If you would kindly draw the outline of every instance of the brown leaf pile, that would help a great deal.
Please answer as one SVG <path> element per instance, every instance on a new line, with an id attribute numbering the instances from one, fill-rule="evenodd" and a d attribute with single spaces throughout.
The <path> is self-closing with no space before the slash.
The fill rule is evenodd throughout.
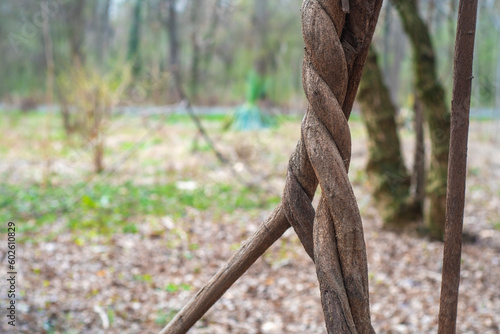
<path id="1" fill-rule="evenodd" d="M 62 229 L 63 218 L 40 230 L 38 241 L 18 245 L 17 262 L 18 274 L 17 289 L 23 293 L 17 300 L 17 329 L 13 332 L 3 316 L 0 323 L 0 333 L 156 333 L 220 267 L 268 214 L 267 210 L 237 210 L 231 214 L 214 216 L 211 212 L 188 209 L 184 218 L 176 221 L 168 217 L 143 217 L 137 234 L 116 233 L 111 239 L 98 236 L 83 244 L 76 243 L 72 232 L 64 232 L 44 238 Z M 368 256 L 372 321 L 377 333 L 436 333 L 442 258 L 442 244 L 410 235 L 401 235 L 381 230 L 381 224 L 370 202 L 369 193 L 359 172 L 365 164 L 366 149 L 363 138 L 354 140 L 351 176 L 363 218 Z M 293 232 L 289 230 L 224 296 L 190 332 L 198 333 L 325 333 L 315 270 Z M 475 242 L 464 245 L 457 329 L 457 333 L 500 333 L 500 159 L 495 145 L 472 136 L 470 148 L 468 188 L 465 216 L 465 231 L 476 237 Z M 245 157 L 254 161 L 254 168 L 259 169 L 259 161 L 282 162 L 284 158 L 269 149 Z M 283 165 L 277 177 L 266 182 L 278 191 L 282 185 Z M 253 145 L 265 145 L 268 139 L 262 135 Z M 1 280 L 0 291 L 6 291 L 5 280 Z M 352 128 L 354 132 L 361 131 L 359 123 Z M 2 256 L 6 243 L 2 240 Z M 7 268 L 3 258 L 2 267 Z"/>

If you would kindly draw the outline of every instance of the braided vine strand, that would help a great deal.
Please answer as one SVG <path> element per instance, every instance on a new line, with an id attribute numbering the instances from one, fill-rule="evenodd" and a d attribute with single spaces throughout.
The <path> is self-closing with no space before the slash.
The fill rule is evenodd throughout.
<path id="1" fill-rule="evenodd" d="M 340 66 L 335 66 L 335 61 L 331 61 L 331 54 L 320 52 L 314 53 L 316 67 L 322 70 L 323 77 L 327 80 L 339 103 L 342 107 L 344 118 L 338 113 L 322 118 L 323 123 L 327 125 L 336 141 L 348 169 L 350 159 L 350 132 L 345 124 L 338 127 L 333 125 L 345 123 L 349 117 L 361 77 L 363 67 L 383 0 L 350 0 L 349 6 L 350 10 L 349 19 L 345 21 L 346 15 L 342 11 L 340 0 L 325 0 L 313 2 L 309 0 L 304 0 L 303 8 L 312 2 L 326 11 L 328 17 L 322 16 L 321 22 L 333 22 L 336 36 L 340 36 L 348 76 L 347 80 L 339 80 L 334 70 L 340 68 L 345 69 L 342 61 Z M 290 159 L 282 203 L 287 220 L 294 228 L 308 255 L 314 260 L 313 224 L 315 213 L 311 203 L 318 184 L 317 179 L 308 157 L 303 138 L 301 137 Z M 315 87 L 326 84 L 321 78 L 309 76 L 317 83 L 304 86 L 306 95 L 313 96 Z M 309 101 L 313 109 L 320 110 L 333 100 L 319 101 L 323 96 L 319 95 Z M 313 15 L 303 16 L 303 26 L 316 26 L 312 24 L 319 19 Z M 307 44 L 315 39 L 317 35 L 309 33 L 303 37 Z M 322 33 L 320 28 L 317 34 L 328 36 L 333 33 L 330 26 L 327 34 Z M 319 112 L 321 117 L 326 112 Z"/>
<path id="2" fill-rule="evenodd" d="M 308 158 L 322 189 L 322 196 L 312 225 L 313 233 L 312 251 L 309 249 L 310 245 L 304 245 L 309 254 L 312 252 L 317 270 L 326 325 L 329 333 L 374 333 L 370 319 L 368 281 L 366 250 L 361 219 L 352 188 L 347 175 L 350 159 L 351 139 L 347 120 L 348 114 L 342 110 L 349 84 L 349 69 L 344 48 L 350 52 L 351 43 L 341 43 L 340 36 L 344 29 L 345 15 L 340 11 L 339 2 L 319 0 L 308 0 L 303 2 L 302 13 L 302 22 L 304 41 L 306 45 L 303 67 L 303 85 L 309 104 L 308 110 L 302 126 L 302 136 L 301 143 L 305 145 Z M 300 235 L 305 233 L 304 225 L 310 229 L 310 222 L 300 221 L 299 227 L 296 220 L 289 218 L 289 222 L 293 225 L 301 239 L 310 242 L 308 236 Z"/>
<path id="3" fill-rule="evenodd" d="M 310 105 L 302 131 L 308 155 L 322 190 L 322 194 L 313 225 L 314 255 L 327 329 L 331 333 L 366 333 L 371 331 L 370 322 L 366 251 L 360 215 L 347 175 L 349 165 L 351 141 L 349 127 L 341 106 L 344 102 L 348 80 L 347 66 L 342 45 L 336 28 L 338 23 L 331 17 L 322 3 L 314 0 L 304 2 L 302 9 L 303 32 L 306 49 L 303 65 L 303 87 Z"/>

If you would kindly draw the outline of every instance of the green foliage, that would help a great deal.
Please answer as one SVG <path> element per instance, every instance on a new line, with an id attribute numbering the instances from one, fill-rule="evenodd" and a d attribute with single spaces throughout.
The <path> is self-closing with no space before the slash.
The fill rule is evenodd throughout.
<path id="1" fill-rule="evenodd" d="M 134 275 L 133 278 L 135 280 L 148 283 L 152 281 L 152 276 L 149 274 L 145 274 L 141 275 Z"/>
<path id="2" fill-rule="evenodd" d="M 158 217 L 168 216 L 181 217 L 186 214 L 186 208 L 190 207 L 202 211 L 209 210 L 215 212 L 232 212 L 237 209 L 270 208 L 279 201 L 278 197 L 266 198 L 263 193 L 226 184 L 210 186 L 210 190 L 202 186 L 192 190 L 180 190 L 175 183 L 144 185 L 137 185 L 131 182 L 116 185 L 108 184 L 98 184 L 90 188 L 84 183 L 77 182 L 64 187 L 56 186 L 49 186 L 45 188 L 21 185 L 3 184 L 0 188 L 0 220 L 7 221 L 13 217 L 25 223 L 19 224 L 19 232 L 36 231 L 39 227 L 62 219 L 67 227 L 76 231 L 84 231 L 88 234 L 97 234 L 109 235 L 118 231 L 125 233 L 137 233 L 140 222 L 139 217 L 150 215 Z"/>
<path id="3" fill-rule="evenodd" d="M 246 103 L 238 107 L 235 111 L 234 115 L 231 115 L 228 121 L 228 125 L 233 129 L 238 131 L 253 130 L 257 130 L 271 127 L 276 125 L 275 119 L 269 115 L 264 114 L 258 105 L 258 101 L 266 96 L 267 86 L 266 80 L 258 75 L 254 70 L 248 75 L 247 82 Z"/>
<path id="4" fill-rule="evenodd" d="M 170 283 L 165 286 L 165 291 L 170 292 L 172 293 L 177 292 L 182 290 L 187 291 L 191 290 L 191 286 L 187 284 L 183 283 L 179 284 Z"/>
<path id="5" fill-rule="evenodd" d="M 259 100 L 265 97 L 267 89 L 268 89 L 268 85 L 265 79 L 259 76 L 255 71 L 251 71 L 247 79 L 246 103 L 251 105 L 255 105 Z"/>
<path id="6" fill-rule="evenodd" d="M 79 133 L 83 140 L 92 145 L 94 156 L 94 169 L 97 173 L 101 172 L 104 168 L 103 158 L 105 149 L 104 146 L 106 130 L 109 126 L 112 119 L 112 109 L 119 101 L 123 96 L 126 88 L 130 82 L 130 71 L 126 66 L 122 68 L 113 70 L 108 73 L 102 73 L 93 68 L 81 66 L 76 66 L 69 71 L 58 78 L 60 93 L 60 97 L 62 101 L 61 112 L 64 127 L 68 136 L 75 132 Z"/>

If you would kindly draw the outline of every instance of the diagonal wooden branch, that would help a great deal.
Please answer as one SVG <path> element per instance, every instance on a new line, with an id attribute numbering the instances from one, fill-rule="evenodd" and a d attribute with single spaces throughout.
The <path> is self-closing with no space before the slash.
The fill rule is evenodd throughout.
<path id="1" fill-rule="evenodd" d="M 451 116 L 451 130 L 449 155 L 445 234 L 439 318 L 438 334 L 454 334 L 456 330 L 457 309 L 460 278 L 461 253 L 466 177 L 467 148 L 471 92 L 473 57 L 477 10 L 477 0 L 460 0 L 459 7 L 454 58 L 454 69 Z"/>
<path id="2" fill-rule="evenodd" d="M 304 64 L 304 74 L 308 76 L 303 85 L 310 104 L 302 128 L 302 137 L 290 159 L 283 200 L 254 235 L 211 280 L 174 318 L 160 333 L 185 333 L 264 252 L 272 244 L 292 225 L 310 257 L 317 262 L 317 270 L 321 288 L 327 326 L 329 333 L 372 333 L 369 316 L 366 258 L 361 222 L 355 199 L 347 177 L 347 170 L 350 159 L 350 135 L 347 123 L 359 83 L 363 66 L 379 14 L 382 0 L 349 0 L 350 14 L 345 14 L 340 0 L 305 0 L 303 10 L 303 33 L 307 48 Z M 318 184 L 319 177 L 323 193 L 316 218 L 311 202 Z M 319 134 L 323 138 L 317 148 L 311 147 Z"/>

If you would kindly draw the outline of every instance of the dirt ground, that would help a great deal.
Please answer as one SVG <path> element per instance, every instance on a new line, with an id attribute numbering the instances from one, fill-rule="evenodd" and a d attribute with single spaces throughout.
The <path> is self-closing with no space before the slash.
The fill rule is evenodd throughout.
<path id="1" fill-rule="evenodd" d="M 149 216 L 138 217 L 138 233 L 115 233 L 110 237 L 95 235 L 84 243 L 75 242 L 75 231 L 65 229 L 65 215 L 37 230 L 32 240 L 17 244 L 17 288 L 21 294 L 17 301 L 17 321 L 15 331 L 7 324 L 5 314 L 0 323 L 0 333 L 157 333 L 167 322 L 213 275 L 269 214 L 270 208 L 247 210 L 241 207 L 227 214 L 186 207 L 182 218 Z M 363 172 L 367 152 L 364 129 L 359 121 L 351 124 L 353 135 L 353 157 L 350 174 L 363 218 L 368 257 L 372 322 L 377 333 L 436 333 L 443 244 L 411 235 L 400 235 L 382 230 L 380 220 L 371 202 Z M 189 333 L 326 333 L 314 267 L 291 228 L 223 297 Z M 500 156 L 497 144 L 482 137 L 483 124 L 473 122 L 469 150 L 467 192 L 465 215 L 465 231 L 476 238 L 475 242 L 464 244 L 457 333 L 500 333 Z M 269 192 L 279 195 L 283 188 L 287 159 L 298 138 L 300 121 L 286 123 L 276 130 L 247 134 L 213 134 L 220 148 L 227 155 L 244 177 L 260 183 Z M 167 177 L 185 181 L 179 187 L 204 187 L 208 189 L 222 180 L 232 180 L 232 176 L 218 164 L 210 151 L 193 153 L 188 148 L 193 132 L 192 127 L 173 124 L 160 129 L 159 136 L 169 145 L 161 145 L 139 152 L 137 156 L 121 164 L 114 179 L 138 177 L 137 182 L 148 182 L 147 168 L 137 163 L 147 155 L 164 160 L 159 167 L 169 171 Z M 410 135 L 404 136 L 405 155 L 411 162 L 412 148 Z M 0 247 L 2 268 L 6 268 L 5 236 Z M 41 164 L 35 163 L 26 167 L 32 174 Z M 117 135 L 109 138 L 111 147 L 121 139 Z M 20 170 L 11 174 L 19 178 L 29 172 Z M 6 279 L 1 279 L 0 290 L 6 292 Z M 14 153 L 9 153 L 7 163 L 14 163 Z M 3 292 L 1 297 L 3 314 L 6 297 Z M 69 178 L 81 172 L 76 166 Z"/>

